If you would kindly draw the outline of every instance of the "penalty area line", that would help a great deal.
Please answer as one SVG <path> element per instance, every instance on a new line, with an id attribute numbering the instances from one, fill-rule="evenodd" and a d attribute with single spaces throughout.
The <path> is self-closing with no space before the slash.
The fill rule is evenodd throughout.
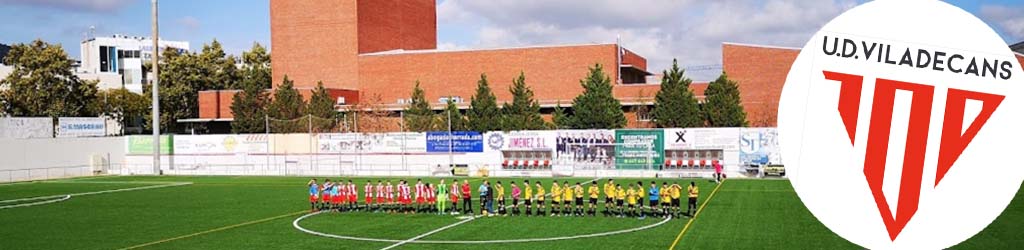
<path id="1" fill-rule="evenodd" d="M 684 227 L 677 236 L 668 250 L 673 250 L 684 235 L 690 227 L 693 222 L 697 219 L 701 212 L 719 190 L 720 187 L 724 185 L 725 181 L 724 179 L 722 182 L 718 184 L 712 192 L 704 202 L 697 210 L 692 218 L 686 223 Z"/>
<path id="2" fill-rule="evenodd" d="M 206 234 L 227 230 L 245 226 L 255 224 L 261 223 L 274 220 L 297 215 L 302 213 L 306 213 L 309 211 L 303 210 L 304 211 L 299 211 L 272 217 L 235 224 L 198 232 L 174 237 L 141 244 L 119 249 L 119 250 L 123 250 L 136 249 L 177 240 L 184 239 Z"/>

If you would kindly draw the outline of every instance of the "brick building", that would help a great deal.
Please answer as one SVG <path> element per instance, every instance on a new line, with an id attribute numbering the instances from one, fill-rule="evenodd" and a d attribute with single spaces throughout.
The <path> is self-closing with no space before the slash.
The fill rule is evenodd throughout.
<path id="1" fill-rule="evenodd" d="M 511 101 L 511 95 L 508 91 L 514 77 L 524 72 L 528 86 L 532 87 L 546 119 L 557 104 L 568 107 L 582 90 L 579 81 L 586 76 L 590 67 L 601 64 L 609 78 L 613 79 L 613 93 L 622 103 L 630 127 L 648 127 L 652 125 L 642 111 L 649 108 L 659 87 L 658 82 L 646 83 L 652 75 L 647 68 L 646 58 L 616 44 L 582 44 L 448 51 L 437 50 L 436 4 L 434 0 L 372 0 L 308 1 L 270 0 L 273 82 L 277 86 L 286 75 L 307 99 L 312 88 L 322 81 L 338 101 L 338 109 L 345 110 L 372 105 L 391 112 L 385 130 L 399 130 L 399 111 L 403 110 L 415 83 L 419 81 L 428 99 L 436 110 L 444 109 L 444 100 L 455 99 L 463 109 L 467 108 L 481 74 L 486 74 L 499 104 Z M 722 68 L 740 87 L 742 102 L 752 126 L 774 126 L 779 96 L 790 67 L 799 53 L 799 49 L 758 45 L 722 43 Z M 200 92 L 200 119 L 188 119 L 200 122 L 228 122 L 233 118 L 230 110 L 231 98 L 236 91 L 223 91 Z M 701 100 L 707 83 L 695 83 L 690 86 Z"/>

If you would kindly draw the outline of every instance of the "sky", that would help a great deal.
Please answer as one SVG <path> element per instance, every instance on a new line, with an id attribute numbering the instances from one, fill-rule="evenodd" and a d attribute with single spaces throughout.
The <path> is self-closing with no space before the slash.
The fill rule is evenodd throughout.
<path id="1" fill-rule="evenodd" d="M 437 0 L 438 48 L 443 50 L 567 44 L 614 43 L 619 36 L 623 46 L 647 58 L 650 72 L 661 72 L 676 58 L 685 67 L 721 64 L 721 42 L 730 42 L 801 48 L 813 33 L 829 20 L 864 0 L 548 0 Z M 133 36 L 150 36 L 150 0 L 0 0 L 0 43 L 8 44 L 29 42 L 36 39 L 61 44 L 71 57 L 79 58 L 79 44 L 93 26 L 96 37 L 117 34 Z M 160 2 L 160 31 L 162 39 L 190 41 L 193 51 L 215 39 L 222 43 L 228 53 L 237 54 L 249 49 L 255 41 L 270 47 L 269 0 L 165 0 Z M 1024 0 L 949 0 L 948 2 L 974 14 L 990 25 L 1010 44 L 1024 40 Z M 720 72 L 694 70 L 686 73 L 696 80 L 711 80 Z"/>

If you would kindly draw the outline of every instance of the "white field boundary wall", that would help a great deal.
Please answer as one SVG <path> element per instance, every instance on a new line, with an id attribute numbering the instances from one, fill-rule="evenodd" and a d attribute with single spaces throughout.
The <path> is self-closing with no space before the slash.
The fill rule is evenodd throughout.
<path id="1" fill-rule="evenodd" d="M 449 163 L 468 167 L 469 175 L 475 175 L 537 177 L 558 176 L 605 177 L 711 177 L 712 168 L 661 168 L 666 165 L 718 161 L 730 177 L 752 177 L 745 167 L 752 163 L 780 163 L 775 128 L 694 128 L 689 129 L 614 130 L 567 130 L 460 133 L 453 136 L 452 154 L 448 152 L 448 137 L 446 132 L 361 134 L 357 133 L 302 134 L 176 135 L 165 138 L 161 170 L 163 174 L 182 175 L 345 176 L 451 176 Z M 151 136 L 124 136 L 124 174 L 153 174 L 151 149 L 139 148 L 152 146 Z M 594 160 L 594 151 L 574 145 L 640 143 L 642 147 L 617 147 L 611 152 L 600 152 L 609 159 Z M 501 167 L 507 164 L 539 164 L 548 163 L 547 167 L 531 170 L 517 170 Z M 623 165 L 638 161 L 655 161 L 648 164 Z M 635 150 L 648 150 L 652 152 L 639 152 Z"/>
<path id="2" fill-rule="evenodd" d="M 88 176 L 99 173 L 117 173 L 120 163 L 124 162 L 124 137 L 95 137 L 93 138 L 42 138 L 20 139 L 0 139 L 0 182 L 11 182 Z"/>

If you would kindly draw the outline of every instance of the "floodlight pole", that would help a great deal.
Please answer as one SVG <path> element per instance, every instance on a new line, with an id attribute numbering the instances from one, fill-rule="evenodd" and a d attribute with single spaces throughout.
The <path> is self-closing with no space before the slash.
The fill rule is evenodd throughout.
<path id="1" fill-rule="evenodd" d="M 449 167 L 452 168 L 454 167 L 453 163 L 453 140 L 452 127 L 451 114 L 451 110 L 446 108 L 447 112 L 448 122 L 448 127 L 449 149 Z"/>
<path id="2" fill-rule="evenodd" d="M 153 36 L 152 39 L 152 57 L 151 62 L 153 70 L 153 76 L 151 89 L 152 97 L 152 118 L 153 152 L 153 167 L 154 175 L 160 175 L 160 132 L 159 93 L 159 51 L 158 12 L 158 0 L 151 0 L 151 19 Z"/>

